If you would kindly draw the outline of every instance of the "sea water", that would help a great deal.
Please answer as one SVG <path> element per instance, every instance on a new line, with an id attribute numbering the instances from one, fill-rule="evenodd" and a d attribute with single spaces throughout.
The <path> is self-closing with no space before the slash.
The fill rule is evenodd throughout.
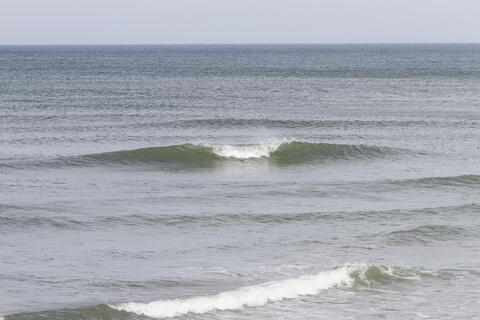
<path id="1" fill-rule="evenodd" d="M 450 45 L 100 46 L 0 46 L 0 315 L 7 320 L 26 319 L 292 319 L 477 319 L 480 309 L 480 45 Z"/>

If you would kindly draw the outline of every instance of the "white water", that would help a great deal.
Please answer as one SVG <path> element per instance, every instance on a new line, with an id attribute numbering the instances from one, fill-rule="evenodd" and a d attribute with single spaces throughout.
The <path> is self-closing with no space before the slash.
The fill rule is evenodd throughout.
<path id="1" fill-rule="evenodd" d="M 266 142 L 261 144 L 251 145 L 212 145 L 213 152 L 220 156 L 225 157 L 231 157 L 241 159 L 260 158 L 265 157 L 269 157 L 271 153 L 275 151 L 283 142 Z"/>
<path id="2" fill-rule="evenodd" d="M 285 299 L 290 299 L 308 295 L 316 295 L 321 291 L 336 286 L 351 286 L 355 280 L 349 275 L 353 270 L 358 270 L 359 266 L 346 266 L 341 268 L 319 273 L 315 275 L 304 276 L 278 281 L 274 281 L 256 285 L 242 287 L 235 290 L 207 296 L 201 296 L 182 299 L 163 300 L 146 303 L 142 303 L 130 302 L 111 307 L 116 309 L 130 312 L 155 318 L 165 318 L 179 316 L 191 313 L 201 314 L 217 310 L 237 310 L 246 307 L 255 307 L 264 305 L 269 302 L 279 301 Z M 359 269 L 366 269 L 367 265 L 361 265 Z"/>

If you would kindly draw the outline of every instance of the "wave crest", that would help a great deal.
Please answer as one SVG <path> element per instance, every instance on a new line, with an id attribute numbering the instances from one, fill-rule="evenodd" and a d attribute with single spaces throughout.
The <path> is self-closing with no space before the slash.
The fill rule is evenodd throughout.
<path id="1" fill-rule="evenodd" d="M 216 154 L 221 157 L 228 158 L 245 159 L 266 158 L 270 157 L 271 154 L 277 150 L 282 143 L 264 143 L 256 145 L 212 145 L 212 151 Z"/>

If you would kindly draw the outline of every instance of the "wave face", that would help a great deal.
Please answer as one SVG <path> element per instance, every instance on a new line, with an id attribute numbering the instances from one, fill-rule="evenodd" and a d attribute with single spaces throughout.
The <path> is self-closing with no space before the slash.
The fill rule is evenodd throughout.
<path id="1" fill-rule="evenodd" d="M 266 160 L 272 163 L 283 164 L 294 164 L 311 161 L 368 159 L 385 156 L 390 153 L 394 153 L 393 149 L 370 146 L 304 142 L 293 141 L 281 143 L 267 143 L 251 145 L 232 145 L 226 144 L 222 145 L 188 144 L 136 149 L 87 155 L 65 161 L 71 164 L 76 165 L 103 164 L 151 164 L 160 163 L 193 167 L 211 167 L 220 162 L 225 161 Z"/>
<path id="2" fill-rule="evenodd" d="M 214 161 L 219 159 L 219 156 L 213 152 L 211 147 L 207 147 L 202 145 L 186 144 L 181 145 L 176 145 L 161 147 L 143 148 L 139 149 L 102 153 L 83 156 L 78 159 L 88 164 L 96 163 L 103 164 L 132 164 L 141 163 L 145 164 L 154 163 L 167 163 L 188 165 L 198 167 L 211 166 L 214 162 Z"/>
<path id="3" fill-rule="evenodd" d="M 207 296 L 201 296 L 182 299 L 163 300 L 146 303 L 131 302 L 117 305 L 111 305 L 111 307 L 120 311 L 125 311 L 154 318 L 167 318 L 191 314 L 202 314 L 214 311 L 237 310 L 247 307 L 257 307 L 272 302 L 297 298 L 301 296 L 317 295 L 322 291 L 334 287 L 369 286 L 375 284 L 397 279 L 409 280 L 420 278 L 421 273 L 413 270 L 383 266 L 372 266 L 364 264 L 357 264 L 334 268 L 329 271 L 319 273 L 315 275 L 311 275 L 238 288 L 238 289 Z"/>
<path id="4" fill-rule="evenodd" d="M 132 318 L 131 314 L 113 309 L 105 304 L 104 304 L 94 306 L 56 310 L 33 312 L 11 314 L 0 318 L 0 320 L 76 320 L 80 319 L 85 320 L 96 320 L 100 319 L 105 320 L 131 320 L 137 317 Z"/>
<path id="5" fill-rule="evenodd" d="M 286 143 L 282 144 L 269 155 L 274 160 L 284 164 L 297 163 L 312 160 L 317 160 L 340 159 L 344 160 L 365 159 L 369 159 L 382 157 L 396 152 L 392 149 L 372 146 L 358 145 L 332 144 L 324 143 L 314 143 L 293 141 L 295 142 Z"/>

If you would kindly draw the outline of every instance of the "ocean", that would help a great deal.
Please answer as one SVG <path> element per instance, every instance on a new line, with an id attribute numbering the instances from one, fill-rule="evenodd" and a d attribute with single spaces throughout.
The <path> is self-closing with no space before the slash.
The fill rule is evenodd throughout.
<path id="1" fill-rule="evenodd" d="M 214 45 L 138 46 L 0 46 L 0 320 L 141 319 L 479 319 L 480 300 L 480 44 L 370 45 Z"/>

